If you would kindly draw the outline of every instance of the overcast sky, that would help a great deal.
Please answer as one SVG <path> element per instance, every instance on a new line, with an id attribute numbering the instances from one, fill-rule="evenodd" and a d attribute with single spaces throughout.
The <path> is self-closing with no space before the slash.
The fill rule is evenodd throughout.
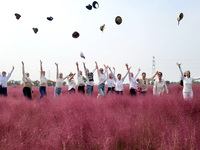
<path id="1" fill-rule="evenodd" d="M 116 73 L 122 73 L 123 76 L 126 72 L 125 63 L 133 67 L 132 71 L 136 74 L 138 68 L 141 67 L 141 72 L 146 72 L 148 77 L 152 77 L 152 59 L 155 55 L 156 70 L 163 72 L 163 77 L 165 80 L 176 81 L 180 81 L 180 74 L 175 62 L 181 62 L 184 70 L 190 70 L 193 77 L 200 76 L 200 0 L 194 0 L 190 1 L 182 0 L 104 0 L 99 0 L 99 9 L 86 10 L 85 6 L 94 2 L 90 0 L 0 0 L 0 16 L 1 20 L 0 27 L 0 71 L 10 71 L 13 65 L 15 66 L 15 71 L 10 79 L 21 80 L 22 76 L 21 61 L 23 60 L 25 64 L 25 71 L 30 73 L 31 80 L 39 80 L 39 70 L 40 72 L 39 60 L 43 60 L 43 67 L 46 72 L 46 76 L 55 81 L 56 72 L 55 61 L 59 64 L 60 71 L 65 75 L 76 71 L 75 61 L 80 62 L 80 69 L 83 70 L 82 61 L 86 62 L 86 66 L 91 70 L 95 67 L 94 63 L 96 60 L 101 68 L 105 64 L 116 67 Z M 177 24 L 177 16 L 183 11 L 184 17 L 179 26 Z M 123 20 L 121 25 L 115 24 L 115 16 L 121 16 Z M 78 39 L 72 38 L 72 32 L 77 31 L 81 34 Z M 86 60 L 80 59 L 80 50 L 85 54 Z M 98 28 L 105 23 L 105 31 L 102 33 Z M 16 20 L 14 13 L 22 14 L 20 20 Z M 35 34 L 31 28 L 36 27 L 40 30 Z M 51 16 L 55 19 L 50 22 L 45 18 Z M 97 73 L 95 73 L 95 79 L 97 84 Z M 127 77 L 126 82 L 129 82 Z"/>

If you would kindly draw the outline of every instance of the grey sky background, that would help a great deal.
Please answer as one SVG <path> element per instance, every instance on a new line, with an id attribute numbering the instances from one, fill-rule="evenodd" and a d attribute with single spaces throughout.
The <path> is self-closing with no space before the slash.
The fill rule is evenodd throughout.
<path id="1" fill-rule="evenodd" d="M 156 70 L 163 72 L 163 77 L 165 80 L 176 81 L 180 81 L 180 74 L 175 62 L 181 62 L 184 70 L 190 70 L 193 77 L 200 76 L 200 27 L 200 8 L 200 0 L 185 1 L 179 0 L 142 0 L 138 1 L 134 0 L 99 0 L 99 9 L 86 10 L 85 6 L 94 2 L 87 0 L 8 0 L 4 1 L 0 0 L 0 15 L 1 19 L 0 28 L 0 71 L 10 71 L 13 65 L 15 66 L 15 71 L 10 79 L 21 80 L 22 76 L 21 61 L 23 60 L 25 64 L 25 70 L 30 73 L 31 80 L 39 80 L 40 71 L 39 60 L 43 60 L 43 67 L 46 72 L 46 76 L 55 81 L 56 72 L 55 61 L 59 64 L 60 71 L 65 75 L 71 72 L 76 72 L 75 62 L 78 61 L 80 65 L 80 69 L 83 70 L 82 61 L 86 62 L 86 66 L 91 70 L 95 67 L 94 63 L 96 60 L 101 68 L 104 64 L 116 67 L 116 73 L 122 73 L 123 76 L 126 73 L 125 62 L 132 66 L 132 71 L 136 74 L 138 68 L 141 67 L 141 72 L 146 72 L 148 77 L 152 77 L 152 57 L 155 56 L 156 64 Z M 122 25 L 115 25 L 115 16 L 121 16 L 123 20 Z M 184 17 L 179 26 L 177 24 L 177 16 L 183 11 Z M 81 34 L 78 39 L 72 38 L 72 32 L 77 31 Z M 17 13 L 22 14 L 21 20 L 16 20 L 14 14 Z M 102 33 L 98 28 L 105 23 L 105 31 Z M 84 60 L 80 58 L 80 51 L 84 52 L 86 59 Z M 37 34 L 34 34 L 32 27 L 37 27 L 39 30 Z M 51 16 L 55 19 L 50 22 L 45 17 Z M 95 72 L 95 83 L 98 83 L 97 76 Z M 125 82 L 129 82 L 127 77 Z"/>

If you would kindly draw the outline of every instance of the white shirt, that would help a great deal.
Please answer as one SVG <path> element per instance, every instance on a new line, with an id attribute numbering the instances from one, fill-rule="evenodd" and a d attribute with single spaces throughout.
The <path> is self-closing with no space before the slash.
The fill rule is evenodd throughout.
<path id="1" fill-rule="evenodd" d="M 107 74 L 107 86 L 110 88 L 115 87 L 115 82 L 114 78 L 110 79 L 109 77 L 108 70 L 108 68 L 106 72 Z M 115 69 L 113 74 L 115 75 Z"/>
<path id="2" fill-rule="evenodd" d="M 67 78 L 69 86 L 68 84 L 68 90 L 71 90 L 73 87 L 75 90 L 76 86 L 76 83 L 74 79 L 69 80 L 69 78 Z"/>
<path id="3" fill-rule="evenodd" d="M 7 87 L 7 84 L 8 80 L 10 77 L 13 71 L 13 69 L 8 75 L 4 77 L 3 76 L 2 77 L 0 73 L 0 85 L 3 87 Z"/>
<path id="4" fill-rule="evenodd" d="M 78 71 L 78 74 L 77 79 L 78 81 L 77 85 L 82 85 L 80 84 L 85 85 L 85 83 L 83 79 L 83 77 L 84 76 L 80 75 L 80 71 Z"/>
<path id="5" fill-rule="evenodd" d="M 85 73 L 87 81 L 87 85 L 93 86 L 94 85 L 94 81 L 89 81 L 88 77 L 88 73 L 89 73 L 85 68 Z M 96 69 L 94 69 L 92 73 L 94 74 L 94 73 Z M 93 77 L 93 79 L 94 79 L 94 78 Z"/>
<path id="6" fill-rule="evenodd" d="M 97 73 L 98 73 L 99 85 L 103 83 L 105 83 L 107 78 L 106 77 L 106 73 L 105 71 L 102 75 L 99 70 L 98 68 Z M 107 70 L 106 69 L 106 71 L 107 71 Z"/>
<path id="7" fill-rule="evenodd" d="M 131 77 L 130 75 L 130 71 L 129 74 L 129 79 L 130 85 L 130 89 L 133 88 L 133 89 L 137 89 L 137 84 L 136 79 L 139 73 L 139 70 L 135 77 Z"/>
<path id="8" fill-rule="evenodd" d="M 119 80 L 118 81 L 118 77 L 117 79 L 111 70 L 111 72 L 112 73 L 115 83 L 115 90 L 118 91 L 123 91 L 124 87 L 123 89 L 123 83 L 125 79 L 129 72 L 127 72 L 125 76 Z"/>
<path id="9" fill-rule="evenodd" d="M 153 80 L 153 78 L 145 78 L 145 80 L 141 79 L 139 79 L 138 84 L 141 89 L 142 87 L 142 92 L 144 92 L 148 90 L 148 85 L 151 80 Z"/>
<path id="10" fill-rule="evenodd" d="M 183 77 L 183 92 L 184 92 L 188 93 L 194 91 L 192 89 L 192 85 L 193 81 L 200 79 L 200 78 L 191 78 Z"/>
<path id="11" fill-rule="evenodd" d="M 30 88 L 34 85 L 31 79 L 25 75 L 24 65 L 23 67 L 22 65 L 22 76 L 23 74 L 22 79 L 24 87 L 29 87 Z"/>
<path id="12" fill-rule="evenodd" d="M 64 80 L 66 79 L 63 78 L 60 78 L 56 79 L 56 87 L 58 88 L 62 88 Z"/>
<path id="13" fill-rule="evenodd" d="M 48 80 L 45 76 L 41 76 L 40 80 L 40 84 L 47 84 Z"/>
<path id="14" fill-rule="evenodd" d="M 162 79 L 161 82 L 158 80 L 157 79 L 154 83 L 153 92 L 154 95 L 160 95 L 164 94 L 165 90 L 167 94 L 168 92 L 168 90 L 165 80 Z"/>

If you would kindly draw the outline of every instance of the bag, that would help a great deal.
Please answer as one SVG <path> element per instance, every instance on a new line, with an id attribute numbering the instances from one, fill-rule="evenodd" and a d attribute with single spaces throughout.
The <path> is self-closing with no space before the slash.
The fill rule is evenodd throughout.
<path id="1" fill-rule="evenodd" d="M 180 85 L 183 86 L 183 80 L 180 80 Z"/>

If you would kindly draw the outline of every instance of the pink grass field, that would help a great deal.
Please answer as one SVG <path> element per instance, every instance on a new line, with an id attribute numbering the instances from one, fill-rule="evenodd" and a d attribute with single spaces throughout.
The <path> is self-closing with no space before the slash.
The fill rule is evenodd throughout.
<path id="1" fill-rule="evenodd" d="M 182 97 L 182 87 L 178 85 L 172 85 L 167 87 L 169 88 L 169 94 L 161 96 L 153 96 L 151 86 L 146 96 L 137 95 L 137 97 L 131 97 L 129 94 L 129 89 L 126 85 L 123 96 L 118 95 L 108 95 L 103 98 L 96 98 L 98 92 L 95 86 L 93 97 L 77 94 L 71 95 L 67 94 L 67 87 L 63 87 L 63 95 L 55 99 L 53 96 L 54 87 L 47 87 L 47 97 L 41 100 L 38 99 L 40 95 L 38 87 L 34 87 L 34 93 L 32 101 L 27 100 L 22 93 L 22 87 L 8 87 L 8 98 L 0 97 L 0 150 L 24 150 L 28 149 L 33 150 L 124 150 L 196 150 L 200 150 L 200 85 L 193 85 L 194 95 L 194 100 L 184 101 Z"/>

